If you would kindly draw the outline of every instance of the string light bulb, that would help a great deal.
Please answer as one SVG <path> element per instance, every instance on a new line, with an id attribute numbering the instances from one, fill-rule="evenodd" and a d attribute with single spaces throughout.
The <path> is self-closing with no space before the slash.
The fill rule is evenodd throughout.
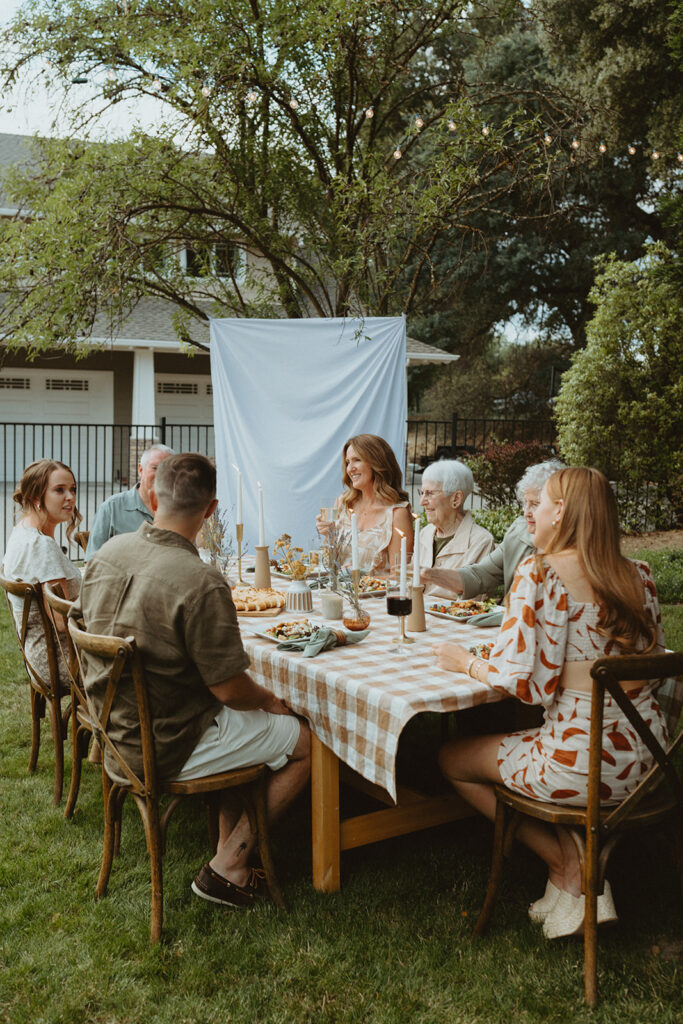
<path id="1" fill-rule="evenodd" d="M 415 126 L 419 132 L 424 126 L 424 122 L 422 118 L 418 115 L 416 115 L 415 120 Z"/>
<path id="2" fill-rule="evenodd" d="M 116 73 L 114 69 L 110 68 L 107 72 L 106 78 L 110 81 L 115 81 L 116 79 Z"/>
<path id="3" fill-rule="evenodd" d="M 299 104 L 297 99 L 293 97 L 289 102 L 289 105 L 292 110 L 296 110 L 298 108 Z"/>
<path id="4" fill-rule="evenodd" d="M 635 145 L 631 143 L 628 147 L 628 152 L 631 156 L 635 155 L 637 150 Z"/>
<path id="5" fill-rule="evenodd" d="M 486 123 L 484 123 L 482 127 L 481 132 L 483 136 L 488 136 L 490 132 L 490 129 Z"/>
<path id="6" fill-rule="evenodd" d="M 575 136 L 572 140 L 571 144 L 571 148 L 574 150 L 578 150 L 580 144 L 577 138 Z"/>
<path id="7" fill-rule="evenodd" d="M 44 62 L 44 67 L 49 70 L 52 66 L 52 61 L 48 58 L 46 58 Z"/>
<path id="8" fill-rule="evenodd" d="M 153 90 L 157 92 L 161 90 L 162 83 L 158 77 L 156 77 L 152 82 L 151 86 Z"/>
<path id="9" fill-rule="evenodd" d="M 402 151 L 401 151 L 400 147 L 397 146 L 397 147 L 393 153 L 393 157 L 397 160 L 401 159 L 402 155 Z"/>
<path id="10" fill-rule="evenodd" d="M 208 97 L 211 91 L 211 87 L 210 86 L 205 84 L 202 88 L 201 92 L 204 97 Z"/>
<path id="11" fill-rule="evenodd" d="M 456 124 L 454 120 L 450 120 L 448 124 L 448 127 L 449 131 L 454 132 L 456 129 Z"/>
<path id="12" fill-rule="evenodd" d="M 372 106 L 369 106 L 365 111 L 365 117 L 368 119 L 372 119 L 374 116 L 374 110 Z"/>
<path id="13" fill-rule="evenodd" d="M 247 100 L 252 103 L 256 101 L 257 97 L 257 93 L 252 89 L 247 93 Z"/>
<path id="14" fill-rule="evenodd" d="M 548 146 L 552 143 L 552 137 L 548 131 L 546 131 L 544 135 L 543 140 L 545 145 Z"/>
<path id="15" fill-rule="evenodd" d="M 683 152 L 678 151 L 680 152 L 677 153 L 677 158 L 676 158 L 678 162 L 683 164 Z"/>
<path id="16" fill-rule="evenodd" d="M 660 157 L 660 153 L 656 148 L 652 150 L 652 159 L 655 160 L 659 160 Z"/>
<path id="17" fill-rule="evenodd" d="M 603 154 L 606 153 L 607 149 L 607 145 L 606 144 L 603 139 L 603 141 L 601 141 L 598 148 L 599 148 L 599 152 Z"/>

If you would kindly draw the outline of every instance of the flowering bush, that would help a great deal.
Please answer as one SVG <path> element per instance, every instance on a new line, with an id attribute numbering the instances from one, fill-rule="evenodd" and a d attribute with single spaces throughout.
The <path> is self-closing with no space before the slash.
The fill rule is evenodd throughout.
<path id="1" fill-rule="evenodd" d="M 467 463 L 473 474 L 478 490 L 489 506 L 496 508 L 517 504 L 515 488 L 526 469 L 530 466 L 548 459 L 552 454 L 548 447 L 537 441 L 491 443 L 480 456 L 470 459 Z"/>

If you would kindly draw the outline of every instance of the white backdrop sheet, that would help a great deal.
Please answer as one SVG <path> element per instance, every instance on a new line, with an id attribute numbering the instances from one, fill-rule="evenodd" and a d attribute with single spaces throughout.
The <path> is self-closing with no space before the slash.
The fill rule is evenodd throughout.
<path id="1" fill-rule="evenodd" d="M 272 552 L 273 543 L 284 531 L 306 550 L 320 546 L 314 520 L 321 506 L 330 505 L 341 490 L 341 452 L 346 439 L 361 432 L 381 435 L 393 449 L 402 468 L 404 460 L 406 419 L 406 326 L 404 317 L 355 319 L 338 318 L 293 320 L 237 319 L 214 319 L 210 322 L 212 379 L 219 505 L 228 513 L 231 533 L 234 528 L 237 500 L 237 476 L 233 464 L 242 470 L 244 535 L 250 554 L 258 542 L 257 481 L 264 485 L 265 539 Z"/>

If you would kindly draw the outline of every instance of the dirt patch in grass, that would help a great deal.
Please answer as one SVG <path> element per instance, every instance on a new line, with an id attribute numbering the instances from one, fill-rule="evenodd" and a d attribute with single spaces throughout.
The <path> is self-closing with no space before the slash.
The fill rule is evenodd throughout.
<path id="1" fill-rule="evenodd" d="M 644 550 L 656 550 L 667 549 L 678 550 L 683 549 L 683 530 L 672 530 L 668 531 L 658 531 L 646 534 L 627 536 L 622 537 L 622 551 L 627 556 L 635 551 Z"/>

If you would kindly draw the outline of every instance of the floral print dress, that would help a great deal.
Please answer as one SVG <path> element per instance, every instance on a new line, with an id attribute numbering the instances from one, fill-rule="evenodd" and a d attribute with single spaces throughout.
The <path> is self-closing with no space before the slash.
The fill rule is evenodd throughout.
<path id="1" fill-rule="evenodd" d="M 505 786 L 532 798 L 580 806 L 586 805 L 589 751 L 591 692 L 559 687 L 565 661 L 589 661 L 619 653 L 614 642 L 597 631 L 599 605 L 574 601 L 553 568 L 544 562 L 544 580 L 533 556 L 520 564 L 509 597 L 509 608 L 489 660 L 489 683 L 526 703 L 544 705 L 545 715 L 541 729 L 530 729 L 503 737 L 498 750 L 498 766 Z M 653 763 L 651 755 L 611 697 L 606 694 L 604 716 L 601 785 L 601 800 L 606 803 L 620 802 L 634 788 Z M 653 691 L 659 683 L 655 681 L 629 691 L 630 698 L 659 741 L 666 743 L 665 719 Z M 657 644 L 653 653 L 664 652 L 664 641 L 656 590 L 649 567 L 644 563 L 634 562 L 643 584 L 644 603 L 657 625 Z"/>

